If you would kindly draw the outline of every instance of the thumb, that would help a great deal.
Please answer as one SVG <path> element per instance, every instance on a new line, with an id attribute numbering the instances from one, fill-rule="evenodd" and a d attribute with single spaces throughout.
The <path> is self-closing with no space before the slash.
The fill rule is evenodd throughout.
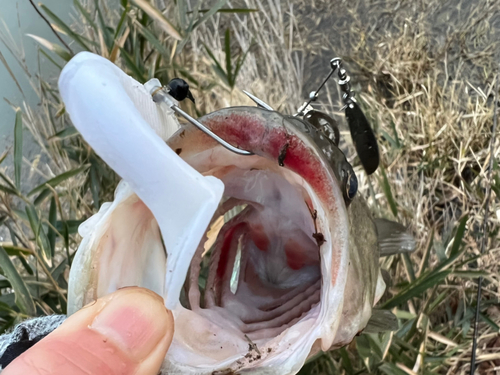
<path id="1" fill-rule="evenodd" d="M 116 374 L 131 375 L 157 375 L 163 360 L 172 340 L 174 326 L 172 314 L 165 308 L 162 298 L 148 290 L 134 287 L 122 289 L 87 306 L 70 317 L 57 329 L 25 352 L 6 367 L 2 375 L 32 374 L 63 375 L 71 374 L 78 375 L 112 375 Z"/>

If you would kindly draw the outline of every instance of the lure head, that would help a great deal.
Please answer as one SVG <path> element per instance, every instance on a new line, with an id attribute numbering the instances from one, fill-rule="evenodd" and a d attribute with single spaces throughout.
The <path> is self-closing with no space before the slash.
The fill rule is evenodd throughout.
<path id="1" fill-rule="evenodd" d="M 179 102 L 187 98 L 195 104 L 195 100 L 189 88 L 188 83 L 184 80 L 180 78 L 174 78 L 169 82 L 167 86 L 169 95 L 170 95 Z"/>

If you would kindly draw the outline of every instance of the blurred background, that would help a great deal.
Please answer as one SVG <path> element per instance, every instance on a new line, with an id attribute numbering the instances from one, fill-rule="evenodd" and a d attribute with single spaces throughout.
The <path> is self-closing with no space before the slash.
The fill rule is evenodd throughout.
<path id="1" fill-rule="evenodd" d="M 314 105 L 337 119 L 342 137 L 341 147 L 358 176 L 360 193 L 367 199 L 374 216 L 396 220 L 406 225 L 419 243 L 415 253 L 384 258 L 380 262 L 388 288 L 379 306 L 393 311 L 399 319 L 399 331 L 361 335 L 342 350 L 326 353 L 305 365 L 302 374 L 468 374 L 479 276 L 484 278 L 483 298 L 480 304 L 478 359 L 481 374 L 500 372 L 500 245 L 500 179 L 498 162 L 500 143 L 498 137 L 489 152 L 499 59 L 500 2 L 491 0 L 348 0 L 319 0 L 151 1 L 163 19 L 153 19 L 140 1 L 115 0 L 48 0 L 34 4 L 52 26 L 48 26 L 28 0 L 0 0 L 0 96 L 0 148 L 0 199 L 0 234 L 2 245 L 12 263 L 0 264 L 0 330 L 7 330 L 25 317 L 66 312 L 67 274 L 79 242 L 78 225 L 97 211 L 103 202 L 110 201 L 119 178 L 95 155 L 71 124 L 57 90 L 57 78 L 63 65 L 78 51 L 88 50 L 110 59 L 141 83 L 155 76 L 165 83 L 174 77 L 182 77 L 190 83 L 197 105 L 182 104 L 195 117 L 229 105 L 253 105 L 241 90 L 248 90 L 281 112 L 292 115 L 329 71 L 329 59 L 338 56 L 344 60 L 359 102 L 377 134 L 381 155 L 381 166 L 374 176 L 366 176 L 354 151 L 342 109 L 339 87 L 331 79 Z M 487 171 L 491 157 L 494 161 L 491 180 Z M 486 227 L 486 252 L 480 253 Z M 67 46 L 54 35 L 55 30 Z M 489 190 L 492 199 L 486 204 Z"/>
<path id="2" fill-rule="evenodd" d="M 9 45 L 16 47 L 14 51 L 9 50 L 5 43 L 0 43 L 0 51 L 1 57 L 9 67 L 10 72 L 3 63 L 0 72 L 0 118 L 0 150 L 12 144 L 13 138 L 13 128 L 15 112 L 4 98 L 17 105 L 24 100 L 31 106 L 35 107 L 40 101 L 36 93 L 31 87 L 29 79 L 24 73 L 23 69 L 16 61 L 17 56 L 23 59 L 32 75 L 40 73 L 48 77 L 57 78 L 58 70 L 40 59 L 36 42 L 26 34 L 38 35 L 52 42 L 58 41 L 54 34 L 28 1 L 0 0 L 0 17 L 2 21 L 1 27 L 6 36 L 10 37 Z M 52 9 L 66 22 L 71 23 L 74 16 L 74 7 L 71 1 L 57 0 L 49 0 L 43 2 Z M 12 74 L 17 78 L 20 88 L 16 85 L 16 81 L 12 78 Z"/>

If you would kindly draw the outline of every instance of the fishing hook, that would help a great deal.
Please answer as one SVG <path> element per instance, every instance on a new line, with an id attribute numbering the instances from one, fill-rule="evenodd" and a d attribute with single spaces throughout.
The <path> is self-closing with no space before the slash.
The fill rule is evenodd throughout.
<path id="1" fill-rule="evenodd" d="M 243 92 L 244 93 L 258 105 L 258 107 L 271 111 L 275 111 L 274 110 L 271 106 L 255 96 L 245 90 L 242 90 Z"/>
<path id="2" fill-rule="evenodd" d="M 184 118 L 203 132 L 215 140 L 228 150 L 240 155 L 244 155 L 246 156 L 253 155 L 253 153 L 248 151 L 237 148 L 224 140 L 199 121 L 192 117 L 178 106 L 176 101 L 169 95 L 167 89 L 162 85 L 158 79 L 154 78 L 145 83 L 144 86 L 148 92 L 152 95 L 154 101 L 158 103 L 164 103 L 176 113 Z"/>

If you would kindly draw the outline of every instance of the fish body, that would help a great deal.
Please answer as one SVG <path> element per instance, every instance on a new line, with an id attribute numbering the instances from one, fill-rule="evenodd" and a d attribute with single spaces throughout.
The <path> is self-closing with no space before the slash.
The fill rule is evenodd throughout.
<path id="1" fill-rule="evenodd" d="M 385 289 L 379 267 L 379 243 L 385 239 L 378 236 L 377 227 L 363 198 L 356 193 L 357 181 L 351 166 L 335 143 L 307 121 L 262 108 L 248 107 L 231 107 L 203 116 L 200 121 L 219 136 L 236 147 L 252 152 L 252 156 L 238 155 L 227 150 L 214 140 L 190 125 L 179 126 L 179 130 L 166 140 L 172 152 L 165 152 L 160 144 L 153 142 L 146 152 L 151 153 L 158 147 L 158 155 L 171 167 L 170 180 L 154 179 L 148 181 L 157 188 L 144 187 L 132 173 L 117 188 L 114 202 L 103 205 L 100 211 L 81 226 L 79 231 L 83 238 L 70 273 L 68 312 L 73 312 L 96 299 L 121 287 L 133 285 L 147 287 L 171 301 L 175 324 L 174 338 L 162 368 L 165 374 L 206 374 L 245 373 L 286 375 L 297 373 L 306 360 L 319 351 L 340 347 L 348 343 L 365 328 L 372 314 L 372 309 Z M 124 78 L 125 74 L 104 62 L 96 65 L 95 71 L 82 71 L 78 87 L 69 79 L 61 78 L 63 96 L 76 127 L 84 129 L 89 121 L 101 121 L 90 113 L 85 116 L 76 116 L 70 111 L 82 99 L 70 96 L 85 83 L 89 92 L 95 88 L 90 81 L 99 75 L 99 85 L 112 73 L 120 77 L 119 82 L 135 83 Z M 224 187 L 221 197 L 215 193 L 209 196 L 220 200 L 216 208 L 196 214 L 196 194 L 191 191 L 208 180 L 200 195 L 211 189 L 217 193 L 220 181 Z M 144 95 L 135 91 L 132 102 L 138 109 L 114 103 L 106 119 L 134 117 L 124 111 L 145 112 L 140 103 L 151 105 Z M 164 200 L 163 194 L 171 194 L 186 206 L 187 215 L 180 204 L 167 215 L 158 207 Z M 175 232 L 191 226 L 204 230 L 191 232 L 197 241 L 175 243 Z M 100 156 L 126 171 L 133 168 L 119 162 L 119 153 L 129 151 L 118 147 L 116 153 L 110 156 L 105 148 Z M 101 125 L 119 129 L 119 120 Z M 398 240 L 388 231 L 393 247 Z M 146 124 L 150 117 L 147 113 L 141 117 Z M 165 131 L 155 129 L 157 136 Z"/>

